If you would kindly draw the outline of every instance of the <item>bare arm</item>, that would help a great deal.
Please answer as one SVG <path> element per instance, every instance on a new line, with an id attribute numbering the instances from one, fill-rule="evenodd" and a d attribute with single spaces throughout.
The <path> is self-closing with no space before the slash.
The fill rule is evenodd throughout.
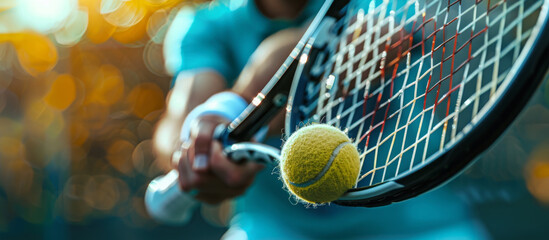
<path id="1" fill-rule="evenodd" d="M 177 168 L 179 172 L 181 188 L 185 191 L 197 191 L 196 199 L 208 203 L 215 204 L 242 194 L 253 181 L 255 175 L 263 166 L 253 163 L 238 165 L 231 163 L 222 153 L 222 147 L 220 143 L 212 139 L 213 131 L 218 124 L 227 121 L 212 115 L 200 117 L 191 131 L 188 147 L 178 160 Z M 215 72 L 201 72 L 197 73 L 182 73 L 168 97 L 167 111 L 158 125 L 154 140 L 159 162 L 165 162 L 164 169 L 169 169 L 171 157 L 177 146 L 173 143 L 178 142 L 180 128 L 186 116 L 192 109 L 215 93 L 225 90 L 224 78 Z M 267 83 L 284 61 L 299 39 L 302 32 L 301 30 L 285 30 L 274 35 L 265 40 L 252 56 L 248 65 L 244 68 L 235 85 L 231 90 L 250 102 Z"/>
<path id="2" fill-rule="evenodd" d="M 178 146 L 180 130 L 185 118 L 190 111 L 213 94 L 226 90 L 225 80 L 220 74 L 213 70 L 201 70 L 203 71 L 183 72 L 179 74 L 174 86 L 167 96 L 167 107 L 165 112 L 159 121 L 153 139 L 154 147 L 157 159 L 156 162 L 163 170 L 168 171 L 173 168 L 171 161 L 172 155 Z"/>
<path id="3" fill-rule="evenodd" d="M 245 98 L 250 103 L 274 75 L 289 55 L 300 39 L 306 28 L 294 28 L 284 30 L 277 33 L 264 40 L 260 46 L 251 57 L 248 65 L 246 66 L 232 90 Z M 285 111 L 281 111 L 269 124 L 269 131 L 268 135 L 280 135 L 284 124 Z"/>

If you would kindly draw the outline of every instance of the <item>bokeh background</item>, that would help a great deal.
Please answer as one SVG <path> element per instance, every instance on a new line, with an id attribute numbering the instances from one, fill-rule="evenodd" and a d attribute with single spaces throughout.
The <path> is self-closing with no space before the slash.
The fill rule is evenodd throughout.
<path id="1" fill-rule="evenodd" d="M 151 140 L 155 125 L 162 113 L 172 77 L 164 69 L 162 50 L 167 28 L 181 8 L 194 6 L 205 1 L 178 0 L 0 0 L 0 239 L 182 239 L 218 239 L 225 229 L 214 223 L 209 223 L 196 213 L 190 225 L 179 227 L 160 225 L 151 220 L 144 209 L 143 196 L 149 180 L 163 173 L 154 161 L 151 149 Z M 456 196 L 470 205 L 495 239 L 549 238 L 549 82 L 545 80 L 528 107 L 502 138 L 480 158 L 475 165 L 449 185 L 456 190 Z"/>
<path id="2" fill-rule="evenodd" d="M 164 71 L 162 45 L 167 28 L 180 8 L 194 6 L 203 1 L 154 0 L 0 0 L 0 239 L 62 239 L 87 238 L 128 239 L 175 238 L 200 232 L 204 237 L 218 238 L 224 229 L 204 223 L 199 216 L 191 226 L 180 228 L 159 226 L 147 216 L 143 203 L 143 197 L 148 181 L 162 173 L 154 163 L 151 148 L 151 139 L 155 124 L 164 109 L 166 95 L 172 78 Z"/>

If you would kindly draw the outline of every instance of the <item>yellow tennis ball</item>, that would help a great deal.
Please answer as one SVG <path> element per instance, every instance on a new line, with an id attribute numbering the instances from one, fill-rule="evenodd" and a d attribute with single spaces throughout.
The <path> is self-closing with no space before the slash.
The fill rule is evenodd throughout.
<path id="1" fill-rule="evenodd" d="M 281 174 L 285 184 L 291 192 L 299 198 L 310 203 L 326 203 L 336 200 L 341 196 L 349 189 L 353 187 L 357 179 L 360 169 L 359 153 L 346 134 L 337 128 L 324 124 L 314 124 L 300 129 L 291 135 L 285 143 L 282 149 L 280 164 Z"/>

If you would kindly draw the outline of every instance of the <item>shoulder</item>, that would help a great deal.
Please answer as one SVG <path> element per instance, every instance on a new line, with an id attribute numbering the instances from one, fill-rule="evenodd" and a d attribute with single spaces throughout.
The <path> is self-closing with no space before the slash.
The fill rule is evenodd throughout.
<path id="1" fill-rule="evenodd" d="M 180 71 L 188 68 L 195 67 L 194 60 L 200 62 L 200 58 L 211 58 L 215 55 L 222 54 L 223 48 L 222 46 L 223 42 L 219 40 L 225 34 L 226 30 L 227 20 L 233 17 L 229 7 L 224 1 L 216 1 L 199 5 L 195 7 L 183 7 L 177 12 L 166 33 L 163 50 L 165 59 L 166 70 L 171 74 L 175 75 Z M 185 61 L 184 58 L 193 59 L 193 61 Z M 186 57 L 182 56 L 185 52 Z"/>
<path id="2" fill-rule="evenodd" d="M 240 27 L 242 12 L 239 8 L 246 7 L 243 5 L 235 8 L 233 1 L 223 0 L 225 1 L 214 1 L 196 6 L 192 7 L 185 7 L 179 10 L 175 16 L 169 28 L 166 36 L 165 43 L 178 42 L 177 46 L 182 42 L 195 44 L 204 43 L 215 40 L 216 42 L 223 41 L 228 35 L 235 34 L 234 28 Z"/>
<path id="3" fill-rule="evenodd" d="M 195 7 L 184 7 L 178 12 L 172 24 L 172 28 L 174 28 L 183 35 L 192 34 L 197 31 L 215 28 L 221 29 L 228 20 L 235 17 L 233 13 L 230 10 L 229 6 L 225 2 L 217 1 L 199 5 Z"/>
<path id="4" fill-rule="evenodd" d="M 225 21 L 236 17 L 230 6 L 230 2 L 226 1 L 212 1 L 212 2 L 200 5 L 195 8 L 193 17 L 194 17 L 196 23 L 206 23 L 214 25 L 222 25 L 228 23 Z"/>

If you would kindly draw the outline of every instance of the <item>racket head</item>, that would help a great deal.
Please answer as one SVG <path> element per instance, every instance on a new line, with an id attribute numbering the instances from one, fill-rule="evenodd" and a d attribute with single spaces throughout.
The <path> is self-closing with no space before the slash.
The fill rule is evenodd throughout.
<path id="1" fill-rule="evenodd" d="M 352 1 L 340 10 L 347 12 L 341 17 L 326 16 L 307 40 L 301 53 L 288 100 L 285 131 L 288 136 L 304 125 L 314 123 L 327 123 L 338 127 L 347 133 L 361 153 L 361 173 L 356 186 L 334 203 L 353 206 L 381 206 L 413 197 L 441 185 L 465 169 L 475 157 L 491 145 L 519 113 L 539 84 L 547 69 L 547 62 L 542 59 L 548 52 L 547 9 L 548 1 L 434 1 Z"/>

